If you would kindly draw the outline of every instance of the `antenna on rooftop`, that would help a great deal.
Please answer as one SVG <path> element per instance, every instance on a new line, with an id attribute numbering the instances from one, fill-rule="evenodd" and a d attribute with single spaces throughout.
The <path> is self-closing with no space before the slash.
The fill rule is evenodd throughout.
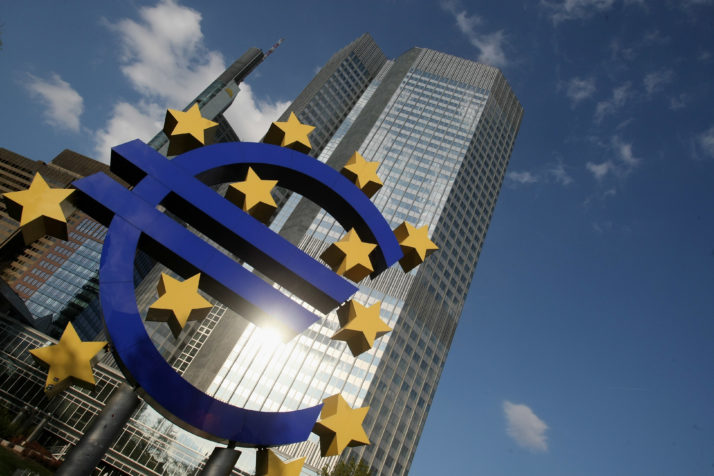
<path id="1" fill-rule="evenodd" d="M 280 38 L 268 51 L 264 54 L 263 59 L 264 60 L 270 55 L 281 45 L 284 40 L 284 38 Z"/>

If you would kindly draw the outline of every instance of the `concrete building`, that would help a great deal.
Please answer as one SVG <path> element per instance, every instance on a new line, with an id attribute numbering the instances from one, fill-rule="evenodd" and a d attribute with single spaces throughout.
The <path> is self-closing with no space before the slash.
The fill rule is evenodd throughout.
<path id="1" fill-rule="evenodd" d="M 3 280 L 25 303 L 32 316 L 31 320 L 26 323 L 54 337 L 59 337 L 67 322 L 73 321 L 80 336 L 86 340 L 96 336 L 103 327 L 96 297 L 98 288 L 97 272 L 100 253 L 106 229 L 97 222 L 79 210 L 74 210 L 68 218 L 68 232 L 69 240 L 65 241 L 45 236 L 26 247 L 16 222 L 7 215 L 5 204 L 0 203 L 0 243 L 1 275 Z M 29 159 L 0 148 L 0 193 L 27 188 L 35 175 L 39 172 L 53 187 L 66 187 L 75 179 L 100 171 L 110 174 L 108 166 L 69 150 L 63 151 L 49 163 Z M 139 271 L 147 272 L 145 261 L 138 261 Z"/>

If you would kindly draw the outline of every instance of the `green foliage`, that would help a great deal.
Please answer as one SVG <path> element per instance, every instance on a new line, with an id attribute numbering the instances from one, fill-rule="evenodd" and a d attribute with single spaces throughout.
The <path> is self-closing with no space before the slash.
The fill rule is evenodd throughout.
<path id="1" fill-rule="evenodd" d="M 327 467 L 323 467 L 321 474 L 321 476 L 372 476 L 372 471 L 362 458 L 357 463 L 354 458 L 351 458 L 346 462 L 340 459 L 332 472 L 328 471 Z"/>

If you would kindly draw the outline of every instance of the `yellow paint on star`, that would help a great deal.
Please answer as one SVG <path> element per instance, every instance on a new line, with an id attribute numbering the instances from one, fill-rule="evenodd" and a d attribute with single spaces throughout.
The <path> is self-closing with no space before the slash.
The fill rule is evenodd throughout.
<path id="1" fill-rule="evenodd" d="M 346 342 L 355 357 L 372 348 L 375 339 L 384 335 L 392 330 L 380 317 L 381 300 L 374 304 L 369 308 L 351 299 L 346 305 L 338 309 L 337 312 L 341 327 L 332 337 L 333 340 L 341 340 Z"/>
<path id="2" fill-rule="evenodd" d="M 47 234 L 67 241 L 67 224 L 66 215 L 69 211 L 66 200 L 75 190 L 71 189 L 51 188 L 38 172 L 36 173 L 28 189 L 14 192 L 10 192 L 3 194 L 8 214 L 19 222 L 26 246 Z"/>
<path id="3" fill-rule="evenodd" d="M 399 243 L 404 256 L 399 262 L 404 272 L 409 272 L 424 261 L 429 255 L 438 249 L 438 246 L 431 241 L 428 236 L 428 228 L 426 225 L 418 229 L 407 222 L 404 222 L 393 231 Z"/>
<path id="4" fill-rule="evenodd" d="M 370 407 L 352 409 L 340 394 L 326 398 L 323 402 L 323 407 L 321 413 L 321 419 L 316 423 L 312 431 L 320 437 L 321 453 L 323 457 L 340 455 L 347 446 L 353 447 L 371 444 L 362 426 L 363 421 Z"/>
<path id="5" fill-rule="evenodd" d="M 72 324 L 68 323 L 58 343 L 53 345 L 30 350 L 29 352 L 40 362 L 49 366 L 44 392 L 50 396 L 60 392 L 72 384 L 76 384 L 93 389 L 95 383 L 92 366 L 93 359 L 102 348 L 106 346 L 106 341 L 85 342 L 81 341 Z"/>
<path id="6" fill-rule="evenodd" d="M 355 152 L 348 161 L 341 171 L 342 175 L 346 176 L 351 181 L 370 198 L 381 188 L 383 184 L 377 174 L 377 169 L 380 165 L 379 162 L 367 162 L 359 152 Z"/>
<path id="7" fill-rule="evenodd" d="M 258 450 L 256 457 L 256 476 L 300 476 L 305 461 L 305 457 L 295 459 L 285 462 L 271 450 L 263 448 Z"/>
<path id="8" fill-rule="evenodd" d="M 266 222 L 271 217 L 277 206 L 271 194 L 272 190 L 278 182 L 277 180 L 262 180 L 249 166 L 246 178 L 244 181 L 231 184 L 226 192 L 225 198 L 227 199 L 257 219 Z"/>
<path id="9" fill-rule="evenodd" d="M 361 241 L 356 231 L 352 228 L 342 239 L 329 246 L 322 254 L 320 258 L 326 262 L 333 271 L 355 282 L 359 282 L 374 271 L 370 260 L 369 255 L 378 245 Z"/>
<path id="10" fill-rule="evenodd" d="M 211 142 L 215 133 L 218 123 L 212 121 L 203 117 L 200 112 L 198 104 L 194 103 L 188 111 L 181 111 L 168 108 L 163 129 L 169 140 L 169 145 L 167 154 L 170 156 L 177 155 L 205 145 Z"/>
<path id="11" fill-rule="evenodd" d="M 263 142 L 289 148 L 304 153 L 309 153 L 311 146 L 308 136 L 316 127 L 307 125 L 300 122 L 295 114 L 291 112 L 287 121 L 279 122 L 273 122 L 263 140 Z"/>
<path id="12" fill-rule="evenodd" d="M 207 316 L 212 307 L 211 303 L 201 296 L 198 292 L 200 273 L 193 276 L 182 282 L 162 273 L 157 289 L 160 297 L 149 307 L 146 317 L 147 321 L 167 322 L 176 339 L 188 321 L 201 320 Z"/>

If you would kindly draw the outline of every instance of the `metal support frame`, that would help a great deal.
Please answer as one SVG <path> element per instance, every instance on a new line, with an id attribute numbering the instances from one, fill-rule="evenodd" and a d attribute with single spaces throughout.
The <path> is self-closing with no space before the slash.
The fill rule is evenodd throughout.
<path id="1" fill-rule="evenodd" d="M 56 476 L 68 476 L 87 475 L 91 474 L 106 452 L 122 430 L 125 424 L 139 405 L 140 400 L 130 385 L 123 382 L 113 393 L 103 410 L 95 417 L 90 426 L 80 440 L 68 454 L 64 462 L 56 472 Z"/>
<path id="2" fill-rule="evenodd" d="M 230 476 L 235 465 L 241 453 L 232 444 L 225 448 L 221 447 L 215 447 L 213 451 L 200 474 L 200 476 Z"/>

